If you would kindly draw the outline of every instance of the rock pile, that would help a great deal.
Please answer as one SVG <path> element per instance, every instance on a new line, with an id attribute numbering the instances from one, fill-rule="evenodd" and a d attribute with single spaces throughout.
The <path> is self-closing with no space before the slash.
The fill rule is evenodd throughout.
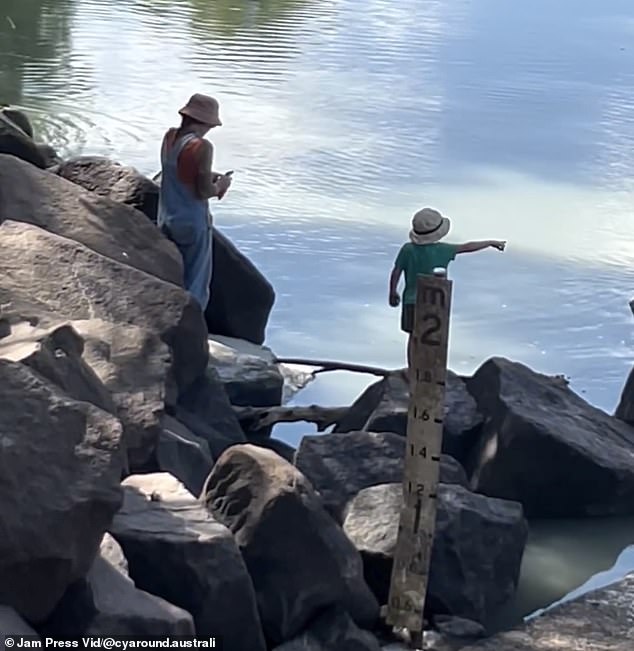
<path id="1" fill-rule="evenodd" d="M 69 635 L 193 635 L 222 637 L 224 651 L 377 651 L 389 635 L 379 616 L 387 598 L 400 510 L 408 394 L 398 371 L 368 388 L 326 435 L 304 437 L 297 450 L 269 436 L 270 430 L 242 431 L 239 408 L 281 406 L 285 378 L 271 358 L 241 354 L 209 333 L 261 344 L 275 295 L 269 283 L 226 238 L 217 232 L 212 302 L 205 315 L 181 286 L 182 267 L 178 252 L 155 227 L 158 186 L 134 170 L 93 156 L 48 165 L 24 114 L 3 110 L 0 135 L 0 634 Z M 530 517 L 597 516 L 634 513 L 634 429 L 631 425 L 632 381 L 628 383 L 616 418 L 591 407 L 561 382 L 504 359 L 491 359 L 470 378 L 449 375 L 437 521 L 425 618 L 435 626 L 435 635 L 454 650 L 484 635 L 487 622 L 515 594 Z M 498 645 L 473 648 L 516 648 L 502 635 Z M 542 635 L 534 626 L 521 640 Z"/>

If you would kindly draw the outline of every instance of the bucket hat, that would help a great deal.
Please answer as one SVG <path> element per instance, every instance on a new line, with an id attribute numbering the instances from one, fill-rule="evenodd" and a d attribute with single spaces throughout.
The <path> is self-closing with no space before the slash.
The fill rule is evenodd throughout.
<path id="1" fill-rule="evenodd" d="M 443 238 L 449 231 L 451 223 L 449 219 L 442 216 L 440 212 L 431 208 L 425 208 L 416 212 L 412 220 L 412 228 L 409 233 L 410 241 L 415 244 L 428 244 L 436 242 Z"/>
<path id="2" fill-rule="evenodd" d="M 197 121 L 210 126 L 221 126 L 222 124 L 219 115 L 219 104 L 217 100 L 212 97 L 197 93 L 192 95 L 188 102 L 179 112 L 180 115 L 189 117 Z"/>

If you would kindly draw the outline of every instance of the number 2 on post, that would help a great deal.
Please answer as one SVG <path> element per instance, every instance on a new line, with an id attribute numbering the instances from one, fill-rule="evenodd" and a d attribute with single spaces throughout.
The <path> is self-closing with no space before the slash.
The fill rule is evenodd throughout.
<path id="1" fill-rule="evenodd" d="M 423 322 L 432 322 L 432 325 L 427 326 L 423 331 L 421 335 L 420 342 L 425 345 L 438 346 L 441 344 L 440 340 L 436 338 L 432 338 L 431 335 L 439 332 L 441 327 L 441 322 L 437 315 L 428 314 L 423 317 Z"/>

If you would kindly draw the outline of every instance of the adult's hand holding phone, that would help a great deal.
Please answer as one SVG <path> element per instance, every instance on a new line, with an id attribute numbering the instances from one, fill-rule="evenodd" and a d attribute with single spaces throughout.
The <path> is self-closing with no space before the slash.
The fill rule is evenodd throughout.
<path id="1" fill-rule="evenodd" d="M 218 200 L 221 200 L 229 189 L 231 185 L 232 181 L 232 173 L 222 175 L 217 179 L 216 184 L 218 191 L 218 195 L 217 193 Z"/>

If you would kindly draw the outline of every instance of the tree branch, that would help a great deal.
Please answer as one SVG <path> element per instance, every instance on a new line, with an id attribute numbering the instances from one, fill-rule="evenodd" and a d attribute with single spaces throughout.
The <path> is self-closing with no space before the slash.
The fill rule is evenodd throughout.
<path id="1" fill-rule="evenodd" d="M 365 373 L 383 377 L 387 376 L 395 372 L 395 370 L 386 369 L 378 367 L 343 362 L 319 360 L 314 360 L 298 358 L 275 358 L 275 363 L 280 364 L 291 364 L 316 367 L 314 374 L 325 372 L 340 370 L 354 372 Z"/>
<path id="2" fill-rule="evenodd" d="M 297 422 L 304 421 L 316 424 L 320 432 L 339 421 L 347 412 L 350 407 L 324 407 L 316 405 L 309 406 L 293 406 L 287 407 L 283 406 L 267 407 L 244 407 L 234 406 L 233 408 L 244 431 L 257 431 L 281 422 Z"/>

